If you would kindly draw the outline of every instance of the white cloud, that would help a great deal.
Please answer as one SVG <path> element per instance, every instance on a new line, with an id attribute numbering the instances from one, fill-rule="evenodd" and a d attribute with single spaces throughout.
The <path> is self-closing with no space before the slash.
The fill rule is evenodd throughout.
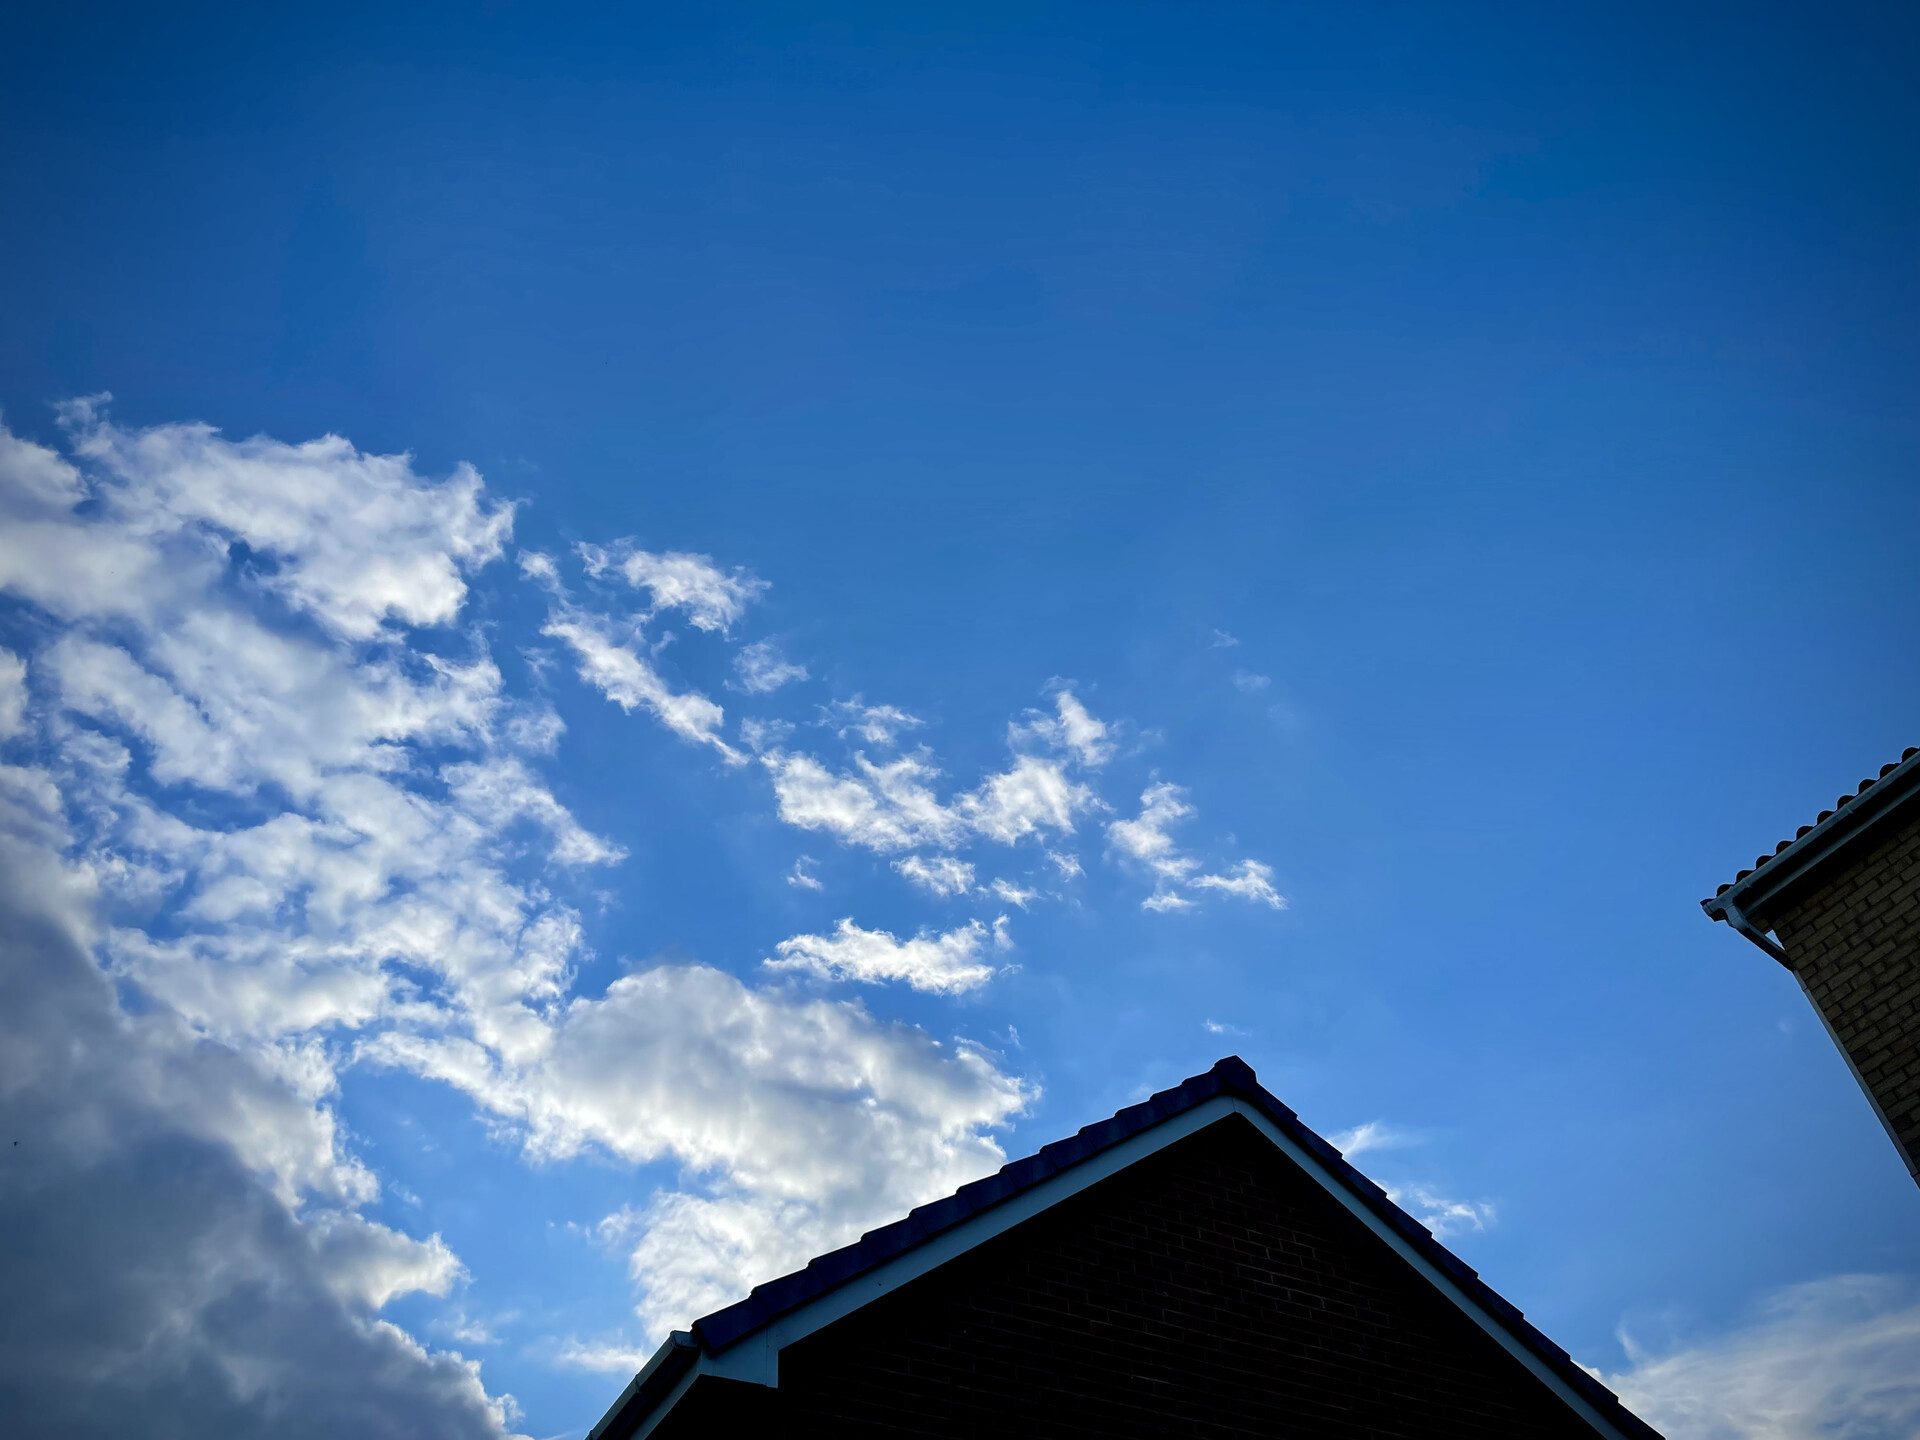
<path id="1" fill-rule="evenodd" d="M 1163 913 L 1185 910 L 1194 908 L 1194 902 L 1175 892 L 1162 889 L 1151 894 L 1141 901 L 1141 908 L 1150 912 Z"/>
<path id="2" fill-rule="evenodd" d="M 1238 862 L 1226 875 L 1204 874 L 1194 876 L 1186 882 L 1189 888 L 1212 890 L 1265 904 L 1274 909 L 1284 909 L 1287 903 L 1271 885 L 1272 869 L 1263 863 L 1249 859 Z"/>
<path id="3" fill-rule="evenodd" d="M 436 1330 L 463 1344 L 492 1346 L 500 1343 L 500 1339 L 493 1326 L 517 1318 L 517 1312 L 507 1312 L 491 1322 L 485 1319 L 469 1317 L 461 1307 L 456 1306 L 434 1326 Z"/>
<path id="4" fill-rule="evenodd" d="M 606 620 L 577 610 L 560 609 L 549 620 L 541 633 L 564 641 L 575 653 L 580 678 L 599 690 L 628 713 L 640 708 L 654 715 L 666 727 L 686 739 L 714 747 L 730 764 L 744 763 L 745 758 L 719 737 L 725 715 L 722 707 L 698 692 L 675 693 L 633 645 L 621 643 L 608 633 Z"/>
<path id="5" fill-rule="evenodd" d="M 994 894 L 1005 902 L 1024 910 L 1039 896 L 1039 891 L 1031 889 L 1024 889 L 1003 878 L 996 878 L 989 887 Z"/>
<path id="6" fill-rule="evenodd" d="M 761 640 L 742 647 L 735 657 L 734 666 L 741 690 L 754 694 L 771 692 L 790 682 L 808 679 L 808 673 L 804 667 L 786 660 L 772 640 Z"/>
<path id="7" fill-rule="evenodd" d="M 990 937 L 987 928 L 976 920 L 939 936 L 923 931 L 905 942 L 887 932 L 863 930 L 848 919 L 841 919 L 830 937 L 802 933 L 777 944 L 777 958 L 763 962 L 769 969 L 802 972 L 826 979 L 874 983 L 901 979 L 917 990 L 950 995 L 979 987 L 992 978 L 994 967 L 981 963 L 980 956 Z M 995 940 L 1004 932 L 996 928 Z"/>
<path id="8" fill-rule="evenodd" d="M 740 730 L 741 740 L 755 756 L 762 756 L 779 749 L 791 735 L 795 727 L 790 722 L 776 719 L 766 720 L 755 718 L 742 719 Z"/>
<path id="9" fill-rule="evenodd" d="M 1631 1410 L 1673 1440 L 1881 1440 L 1885 1437 L 1920 1435 L 1920 1294 L 1911 1280 L 1887 1276 L 1844 1275 L 1788 1287 L 1767 1300 L 1751 1323 L 1703 1343 L 1656 1355 L 1622 1334 L 1632 1368 L 1603 1378 Z"/>
<path id="10" fill-rule="evenodd" d="M 372 640 L 386 624 L 437 625 L 452 621 L 465 599 L 464 571 L 498 557 L 513 520 L 511 506 L 483 503 L 480 476 L 464 465 L 439 485 L 422 483 L 405 456 L 366 456 L 336 436 L 291 446 L 261 437 L 232 443 L 205 425 L 176 425 L 129 432 L 102 422 L 96 402 L 81 401 L 65 409 L 75 455 L 91 468 L 91 483 L 67 459 L 8 435 L 10 523 L 0 546 L 0 582 L 64 619 L 87 613 L 118 613 L 138 620 L 194 591 L 232 564 L 244 588 L 275 598 L 348 640 Z M 71 506 L 89 494 L 106 507 L 117 524 L 100 527 L 71 524 Z M 256 566 L 229 548 L 235 540 L 271 563 Z"/>
<path id="11" fill-rule="evenodd" d="M 869 744 L 892 745 L 903 732 L 923 726 L 923 721 L 898 707 L 887 705 L 865 705 L 858 695 L 849 700 L 833 702 L 821 708 L 822 718 L 821 723 L 843 740 L 855 735 Z"/>
<path id="12" fill-rule="evenodd" d="M 465 563 L 499 553 L 505 525 L 470 474 L 440 487 L 409 476 L 404 460 L 359 456 L 341 441 L 294 447 L 259 439 L 232 445 L 200 426 L 123 433 L 82 411 L 72 462 L 45 450 L 0 475 L 0 507 L 38 528 L 38 548 L 1 547 L 5 588 L 65 623 L 33 661 L 57 706 L 43 734 L 67 800 L 89 821 L 82 847 L 101 858 L 111 894 L 163 920 L 151 931 L 126 925 L 102 936 L 102 952 L 115 973 L 208 1034 L 246 1046 L 407 1013 L 416 970 L 440 977 L 453 1006 L 490 1034 L 526 1026 L 521 999 L 558 994 L 575 922 L 508 881 L 493 856 L 503 826 L 524 824 L 567 864 L 608 862 L 618 850 L 584 831 L 524 767 L 489 750 L 503 710 L 500 674 L 483 652 L 461 662 L 415 646 L 393 622 L 408 615 L 444 623 Z M 187 820 L 153 792 L 150 781 L 243 798 L 259 817 L 234 827 Z M 368 515 L 396 515 L 396 532 L 368 537 L 378 563 L 351 554 L 353 529 Z M 427 750 L 470 752 L 440 771 L 447 798 L 432 797 Z M 291 533 L 289 514 L 342 532 L 315 538 Z M 287 625 L 285 604 L 315 612 L 320 629 Z M 289 512 L 286 488 L 332 500 Z M 116 555 L 115 568 L 93 573 L 70 558 Z M 67 510 L 48 503 L 47 475 L 60 478 Z"/>
<path id="13" fill-rule="evenodd" d="M 505 831 L 517 821 L 528 820 L 541 827 L 552 838 L 552 858 L 564 865 L 594 865 L 614 863 L 626 857 L 624 849 L 586 831 L 519 759 L 495 757 L 487 760 L 447 766 L 441 771 L 455 805 L 493 832 Z"/>
<path id="14" fill-rule="evenodd" d="M 560 592 L 561 578 L 558 566 L 552 556 L 540 551 L 522 550 L 516 553 L 516 562 L 523 576 L 555 593 Z"/>
<path id="15" fill-rule="evenodd" d="M 619 1342 L 601 1341 L 592 1342 L 571 1339 L 562 1346 L 557 1357 L 560 1363 L 569 1367 L 595 1373 L 630 1377 L 643 1368 L 652 1355 L 655 1347 L 628 1345 Z"/>
<path id="16" fill-rule="evenodd" d="M 1180 849 L 1169 832 L 1171 827 L 1198 813 L 1185 799 L 1185 791 L 1171 783 L 1155 781 L 1141 795 L 1141 813 L 1136 819 L 1112 821 L 1106 828 L 1110 851 L 1146 870 L 1155 880 L 1155 889 L 1141 904 L 1147 911 L 1168 912 L 1193 908 L 1194 902 L 1179 889 L 1210 891 L 1234 895 L 1280 909 L 1287 903 L 1271 886 L 1272 869 L 1258 861 L 1244 860 L 1229 868 L 1227 874 L 1199 873 L 1199 862 Z"/>
<path id="17" fill-rule="evenodd" d="M 1435 1236 L 1443 1238 L 1470 1230 L 1481 1231 L 1495 1219 L 1495 1209 L 1490 1203 L 1464 1201 L 1444 1196 L 1425 1184 L 1416 1183 L 1402 1186 L 1383 1185 L 1391 1201 L 1418 1217 Z"/>
<path id="18" fill-rule="evenodd" d="M 1170 827 L 1198 813 L 1183 798 L 1185 791 L 1168 782 L 1155 782 L 1142 791 L 1140 816 L 1132 820 L 1115 820 L 1106 827 L 1109 847 L 1146 868 L 1161 883 L 1158 892 L 1147 903 L 1147 908 L 1179 908 L 1190 903 L 1166 892 L 1165 885 L 1183 883 L 1199 863 L 1180 851 L 1169 832 Z"/>
<path id="19" fill-rule="evenodd" d="M 27 698 L 25 661 L 10 651 L 0 648 L 0 742 L 24 732 Z"/>
<path id="20" fill-rule="evenodd" d="M 1212 637 L 1209 644 L 1209 648 L 1228 648 L 1237 647 L 1241 642 L 1237 638 L 1221 629 L 1215 628 L 1211 633 Z"/>
<path id="21" fill-rule="evenodd" d="M 913 855 L 893 862 L 893 868 L 917 887 L 936 897 L 949 897 L 965 893 L 974 887 L 976 869 L 970 864 L 950 856 L 925 857 Z"/>
<path id="22" fill-rule="evenodd" d="M 1056 693 L 1056 717 L 1030 711 L 1025 719 L 1009 726 L 1009 743 L 1017 749 L 1035 742 L 1065 751 L 1081 764 L 1090 768 L 1098 768 L 1111 758 L 1114 749 L 1109 726 L 1092 715 L 1069 689 L 1063 688 Z"/>
<path id="23" fill-rule="evenodd" d="M 1415 1142 L 1412 1136 L 1382 1121 L 1370 1121 L 1328 1137 L 1331 1143 L 1350 1161 L 1362 1154 L 1372 1151 L 1400 1148 Z"/>
<path id="24" fill-rule="evenodd" d="M 566 728 L 558 714 L 548 705 L 522 707 L 507 720 L 504 730 L 508 741 L 518 749 L 532 754 L 553 755 Z"/>
<path id="25" fill-rule="evenodd" d="M 1087 786 L 1069 780 L 1058 764 L 1029 755 L 1018 756 L 1009 770 L 989 777 L 975 792 L 957 798 L 954 808 L 983 836 L 1007 845 L 1046 829 L 1072 834 L 1075 815 L 1093 808 L 1098 802 Z"/>
<path id="26" fill-rule="evenodd" d="M 880 764 L 856 753 L 852 770 L 835 773 L 811 756 L 772 749 L 760 756 L 773 781 L 781 819 L 800 828 L 829 832 L 844 841 L 883 853 L 926 846 L 949 848 L 977 836 L 1008 844 L 1047 830 L 1072 833 L 1075 816 L 1099 804 L 1090 788 L 1069 779 L 1057 763 L 1032 756 L 1018 756 L 1007 771 L 990 776 L 977 789 L 943 804 L 932 786 L 940 774 L 923 751 Z"/>
<path id="27" fill-rule="evenodd" d="M 1271 684 L 1270 677 L 1244 670 L 1234 671 L 1231 678 L 1233 685 L 1243 693 L 1252 694 L 1265 690 Z"/>
<path id="28" fill-rule="evenodd" d="M 1062 876 L 1069 879 L 1083 874 L 1084 870 L 1077 856 L 1049 849 L 1044 851 L 1046 857 L 1060 872 Z"/>
<path id="29" fill-rule="evenodd" d="M 634 1163 L 670 1156 L 705 1183 L 694 1190 L 662 1191 L 623 1222 L 637 1236 L 633 1273 L 643 1288 L 640 1313 L 650 1339 L 742 1294 L 754 1284 L 999 1166 L 1003 1152 L 983 1131 L 1024 1110 L 1033 1093 L 974 1048 L 939 1045 L 917 1029 L 877 1022 L 856 1004 L 802 999 L 747 987 L 729 975 L 702 967 L 662 967 L 621 978 L 599 999 L 575 998 L 558 1011 L 543 1052 L 520 1065 L 459 1039 L 389 1031 L 369 1049 L 383 1059 L 453 1084 L 523 1131 L 530 1154 L 555 1159 L 594 1149 Z"/>
<path id="30" fill-rule="evenodd" d="M 815 862 L 808 856 L 797 857 L 787 877 L 787 884 L 797 888 L 818 891 L 824 889 L 823 882 L 811 873 L 811 867 Z"/>
<path id="31" fill-rule="evenodd" d="M 769 587 L 741 568 L 723 572 L 709 556 L 680 552 L 653 553 L 636 548 L 629 539 L 605 547 L 583 544 L 577 548 L 589 573 L 597 577 L 612 569 L 624 577 L 630 586 L 649 590 L 652 602 L 650 615 L 669 609 L 682 610 L 696 628 L 724 633 L 740 618 L 749 603 Z"/>
<path id="32" fill-rule="evenodd" d="M 772 777 L 781 820 L 803 829 L 825 831 L 845 841 L 884 853 L 924 845 L 947 846 L 964 834 L 964 823 L 940 803 L 930 784 L 940 773 L 920 756 L 903 756 L 885 765 L 874 764 L 863 755 L 855 756 L 855 772 L 835 775 L 810 756 L 772 751 L 761 758 Z"/>

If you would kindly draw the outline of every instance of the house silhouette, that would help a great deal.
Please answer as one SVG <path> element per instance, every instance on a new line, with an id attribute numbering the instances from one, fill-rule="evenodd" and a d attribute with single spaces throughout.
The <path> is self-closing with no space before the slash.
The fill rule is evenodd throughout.
<path id="1" fill-rule="evenodd" d="M 1242 1059 L 1234 1057 L 774 1281 L 670 1337 L 590 1433 L 589 1440 L 693 1436 L 1278 1436 L 1658 1440 L 1656 1433 L 1265 1089 Z"/>

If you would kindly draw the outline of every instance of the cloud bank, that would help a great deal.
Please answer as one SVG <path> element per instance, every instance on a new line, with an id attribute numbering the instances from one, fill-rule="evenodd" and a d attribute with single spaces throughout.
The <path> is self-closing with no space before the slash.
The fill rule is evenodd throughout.
<path id="1" fill-rule="evenodd" d="M 479 633 L 459 629 L 474 578 L 505 554 L 514 515 L 465 467 L 438 481 L 342 441 L 232 441 L 199 424 L 124 430 L 89 403 L 68 408 L 60 450 L 0 430 L 0 609 L 13 647 L 0 651 L 1 1078 L 12 1158 L 0 1188 L 0 1223 L 32 1243 L 8 1247 L 0 1404 L 36 1429 L 95 1434 L 138 1412 L 152 1434 L 504 1435 L 515 1409 L 457 1352 L 431 1350 L 380 1316 L 398 1295 L 453 1295 L 466 1272 L 439 1236 L 409 1236 L 366 1218 L 380 1182 L 345 1143 L 333 1108 L 343 1080 L 365 1067 L 396 1067 L 455 1087 L 542 1161 L 594 1151 L 625 1163 L 671 1160 L 686 1178 L 635 1209 L 623 1230 L 649 1335 L 736 1295 L 767 1274 L 1001 1163 L 990 1130 L 1021 1110 L 1031 1093 L 980 1052 L 873 1018 L 856 1004 L 758 989 L 701 965 L 631 973 L 597 996 L 573 993 L 582 922 L 558 892 L 568 874 L 619 863 L 623 848 L 579 824 L 535 768 L 564 729 L 546 703 L 512 695 Z M 764 585 L 695 556 L 613 548 L 586 561 L 649 595 L 645 616 L 602 615 L 567 598 L 552 559 L 521 557 L 552 600 L 546 628 L 605 697 L 734 762 L 721 706 L 663 678 L 641 627 L 665 611 L 723 635 Z M 917 940 L 898 942 L 906 979 L 949 989 L 970 982 L 967 927 L 916 970 Z M 835 973 L 859 969 L 837 935 L 804 954 Z"/>
<path id="2" fill-rule="evenodd" d="M 0 1405 L 46 1430 L 91 1435 L 139 1412 L 161 1434 L 506 1435 L 517 1411 L 462 1354 L 428 1347 L 384 1316 L 398 1296 L 444 1297 L 451 1308 L 432 1333 L 481 1336 L 457 1309 L 466 1266 L 438 1234 L 410 1235 L 370 1218 L 381 1187 L 336 1118 L 342 1087 L 384 1069 L 450 1086 L 534 1164 L 589 1157 L 674 1175 L 597 1227 L 632 1273 L 640 1335 L 554 1343 L 578 1364 L 627 1358 L 672 1327 L 1003 1162 L 996 1131 L 1024 1112 L 1037 1092 L 984 1050 L 886 1020 L 836 986 L 891 987 L 954 998 L 990 985 L 1012 940 L 1003 905 L 1027 909 L 1083 878 L 1076 836 L 1114 811 L 1098 789 L 1126 728 L 1097 717 L 1065 681 L 1007 728 L 1005 758 L 951 786 L 908 709 L 846 696 L 798 715 L 771 712 L 807 674 L 767 638 L 735 642 L 768 584 L 692 551 L 647 551 L 631 541 L 507 558 L 516 517 L 469 466 L 435 479 L 334 436 L 296 445 L 189 424 L 124 429 L 89 401 L 66 407 L 55 446 L 0 433 L 0 1111 L 21 1143 L 0 1185 L 0 1224 L 30 1240 L 0 1260 L 12 1306 L 0 1324 Z M 551 701 L 510 683 L 470 602 L 481 583 L 537 586 L 540 635 L 589 693 L 661 729 L 684 754 L 801 834 L 836 843 L 950 912 L 939 924 L 899 935 L 829 911 L 776 943 L 752 981 L 694 962 L 636 968 L 595 995 L 577 987 L 585 924 L 575 904 L 627 851 L 577 820 L 542 771 L 566 732 Z M 1189 907 L 1214 896 L 1283 904 L 1258 860 L 1209 870 L 1168 833 L 1196 811 L 1177 786 L 1156 784 L 1137 818 L 1107 824 L 1108 853 L 1153 884 L 1149 908 Z M 740 716 L 686 679 L 672 646 L 726 646 L 718 674 Z M 807 905 L 826 884 L 808 855 L 768 882 Z"/>

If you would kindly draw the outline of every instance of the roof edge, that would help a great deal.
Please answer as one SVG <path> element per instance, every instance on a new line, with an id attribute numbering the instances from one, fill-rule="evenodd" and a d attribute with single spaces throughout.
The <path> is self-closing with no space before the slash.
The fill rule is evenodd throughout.
<path id="1" fill-rule="evenodd" d="M 1863 780 L 1854 795 L 1839 797 L 1833 810 L 1822 812 L 1814 824 L 1801 827 L 1793 839 L 1782 841 L 1771 856 L 1757 857 L 1754 868 L 1744 871 L 1700 904 L 1709 917 L 1738 927 L 1748 922 L 1762 932 L 1772 930 L 1774 921 L 1863 844 L 1920 797 L 1920 747 L 1909 747 L 1900 760 L 1883 767 L 1877 777 Z"/>
<path id="2" fill-rule="evenodd" d="M 689 1331 L 674 1331 L 662 1344 L 584 1439 L 601 1440 L 605 1436 L 630 1436 L 640 1422 L 670 1393 L 676 1384 L 700 1360 L 701 1346 Z"/>

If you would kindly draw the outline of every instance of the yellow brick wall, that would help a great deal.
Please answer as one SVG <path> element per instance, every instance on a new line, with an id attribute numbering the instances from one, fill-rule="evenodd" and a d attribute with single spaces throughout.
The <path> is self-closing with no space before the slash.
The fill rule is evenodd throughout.
<path id="1" fill-rule="evenodd" d="M 1774 930 L 1811 997 L 1823 1012 L 1903 1150 L 1910 1170 L 1920 1177 L 1920 819 L 1775 923 Z"/>

